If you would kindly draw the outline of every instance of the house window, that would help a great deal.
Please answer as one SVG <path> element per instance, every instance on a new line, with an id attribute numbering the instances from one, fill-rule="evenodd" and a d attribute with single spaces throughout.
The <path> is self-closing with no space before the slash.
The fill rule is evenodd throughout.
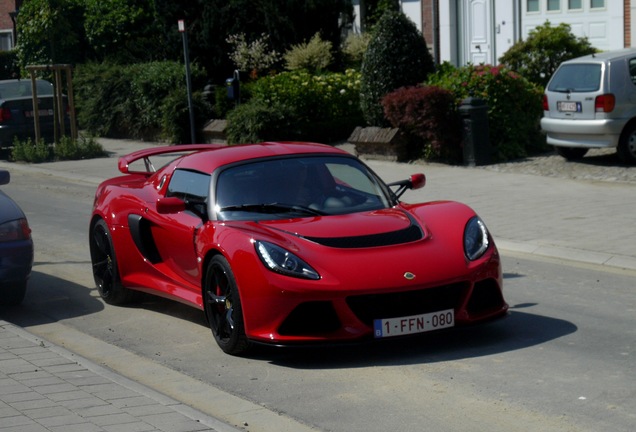
<path id="1" fill-rule="evenodd" d="M 605 8 L 605 0 L 591 0 L 591 2 L 590 4 L 592 9 L 599 8 Z"/>
<path id="2" fill-rule="evenodd" d="M 0 51 L 8 51 L 12 49 L 13 47 L 13 37 L 11 32 L 0 32 Z"/>
<path id="3" fill-rule="evenodd" d="M 560 9 L 560 0 L 548 0 L 547 5 L 547 10 L 550 11 L 559 11 Z"/>
<path id="4" fill-rule="evenodd" d="M 539 12 L 539 0 L 527 0 L 527 12 Z"/>
<path id="5" fill-rule="evenodd" d="M 568 0 L 568 9 L 571 10 L 581 10 L 582 8 L 582 0 Z"/>

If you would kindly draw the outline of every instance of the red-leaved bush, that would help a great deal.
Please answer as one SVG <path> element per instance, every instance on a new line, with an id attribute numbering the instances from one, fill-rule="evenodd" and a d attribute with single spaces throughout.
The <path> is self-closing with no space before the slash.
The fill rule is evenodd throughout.
<path id="1" fill-rule="evenodd" d="M 415 87 L 403 87 L 386 95 L 382 100 L 382 104 L 385 116 L 391 125 L 412 136 L 420 138 L 419 143 L 423 148 L 414 150 L 427 159 L 434 159 L 452 162 L 459 162 L 461 154 L 461 121 L 456 108 L 455 99 L 452 93 L 444 89 L 433 86 L 417 86 Z"/>

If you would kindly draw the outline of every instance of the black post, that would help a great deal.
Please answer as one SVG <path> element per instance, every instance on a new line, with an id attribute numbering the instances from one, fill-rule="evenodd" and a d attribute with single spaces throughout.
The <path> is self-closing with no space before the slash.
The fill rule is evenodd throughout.
<path id="1" fill-rule="evenodd" d="M 195 132 L 194 115 L 192 97 L 191 82 L 190 63 L 189 59 L 188 42 L 187 33 L 185 27 L 185 23 L 183 19 L 178 21 L 179 30 L 182 34 L 183 43 L 184 51 L 185 67 L 186 79 L 187 90 L 188 106 L 190 122 L 191 143 L 194 144 L 195 142 Z"/>

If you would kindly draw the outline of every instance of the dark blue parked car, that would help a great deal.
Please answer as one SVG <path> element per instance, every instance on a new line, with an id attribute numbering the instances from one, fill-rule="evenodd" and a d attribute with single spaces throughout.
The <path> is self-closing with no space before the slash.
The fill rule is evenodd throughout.
<path id="1" fill-rule="evenodd" d="M 30 228 L 24 213 L 20 208 L 10 197 L 0 190 L 0 305 L 16 305 L 22 302 L 25 295 L 28 280 L 33 265 L 34 251 Z M 0 169 L 0 185 L 8 184 L 10 180 L 10 175 L 8 171 Z"/>

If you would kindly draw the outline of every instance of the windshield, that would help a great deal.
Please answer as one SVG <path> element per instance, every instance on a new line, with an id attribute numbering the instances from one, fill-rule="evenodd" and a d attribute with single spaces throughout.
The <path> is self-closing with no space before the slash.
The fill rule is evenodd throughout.
<path id="1" fill-rule="evenodd" d="M 220 220 L 257 220 L 342 214 L 386 208 L 390 203 L 386 186 L 359 161 L 354 158 L 334 156 L 304 156 L 281 159 L 266 160 L 233 166 L 221 172 L 216 183 L 216 201 L 215 210 Z"/>
<path id="2" fill-rule="evenodd" d="M 601 64 L 593 63 L 595 64 L 569 64 L 561 66 L 557 71 L 549 84 L 548 90 L 554 92 L 593 92 L 598 91 L 600 87 L 602 70 Z"/>
<path id="3" fill-rule="evenodd" d="M 0 82 L 0 98 L 7 99 L 27 97 L 32 97 L 32 84 L 30 80 L 21 80 L 19 81 L 8 81 Z M 48 96 L 53 95 L 53 87 L 51 83 L 41 80 L 36 80 L 36 89 L 39 96 Z"/>

